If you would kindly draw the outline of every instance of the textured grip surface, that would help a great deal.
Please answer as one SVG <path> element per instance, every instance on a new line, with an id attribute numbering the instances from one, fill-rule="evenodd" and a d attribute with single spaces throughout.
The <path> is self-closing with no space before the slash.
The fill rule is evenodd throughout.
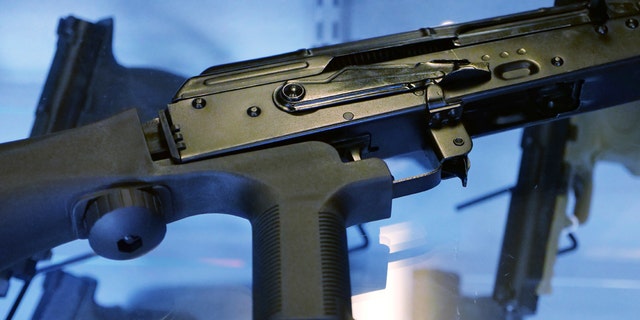
<path id="1" fill-rule="evenodd" d="M 348 255 L 344 219 L 342 215 L 328 212 L 290 212 L 282 211 L 279 206 L 274 206 L 252 219 L 253 233 L 253 269 L 254 319 L 351 319 L 351 298 Z"/>
<path id="2" fill-rule="evenodd" d="M 321 248 L 324 304 L 325 312 L 329 315 L 337 315 L 351 314 L 351 294 L 347 242 L 343 216 L 336 214 L 322 211 L 319 215 L 319 223 Z"/>
<path id="3" fill-rule="evenodd" d="M 282 306 L 282 293 L 281 289 L 282 277 L 281 267 L 282 269 L 280 250 L 280 223 L 278 206 L 274 206 L 253 220 L 252 232 L 253 236 L 253 291 L 261 293 L 258 295 L 254 295 L 254 301 L 253 305 L 255 318 L 259 315 L 264 318 L 268 318 L 272 315 L 280 313 Z"/>

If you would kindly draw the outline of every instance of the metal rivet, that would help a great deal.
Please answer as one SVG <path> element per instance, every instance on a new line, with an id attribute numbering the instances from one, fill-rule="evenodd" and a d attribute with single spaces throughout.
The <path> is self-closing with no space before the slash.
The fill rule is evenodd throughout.
<path id="1" fill-rule="evenodd" d="M 563 65 L 564 64 L 564 60 L 561 57 L 557 56 L 555 58 L 554 56 L 551 60 L 552 65 L 559 67 Z"/>
<path id="2" fill-rule="evenodd" d="M 509 57 L 509 53 L 506 51 L 504 51 L 500 53 L 500 57 L 502 58 L 506 58 Z"/>
<path id="3" fill-rule="evenodd" d="M 196 109 L 201 109 L 205 107 L 206 105 L 206 100 L 202 98 L 196 98 L 192 100 L 192 106 Z"/>
<path id="4" fill-rule="evenodd" d="M 453 138 L 453 142 L 456 146 L 460 146 L 464 145 L 465 142 L 463 138 L 458 137 L 454 139 Z"/>
<path id="5" fill-rule="evenodd" d="M 489 61 L 491 59 L 490 55 L 486 54 L 484 55 L 480 58 L 484 61 Z"/>
<path id="6" fill-rule="evenodd" d="M 626 20 L 625 25 L 630 29 L 636 29 L 639 25 L 639 23 L 637 19 L 633 18 L 630 18 Z"/>
<path id="7" fill-rule="evenodd" d="M 505 306 L 505 311 L 508 313 L 515 313 L 517 310 L 517 303 L 512 301 L 509 301 Z"/>
<path id="8" fill-rule="evenodd" d="M 246 112 L 251 117 L 258 117 L 261 113 L 261 109 L 257 106 L 252 106 L 248 108 Z"/>
<path id="9" fill-rule="evenodd" d="M 345 112 L 343 115 L 343 117 L 344 119 L 349 121 L 354 119 L 354 114 L 350 112 Z"/>
<path id="10" fill-rule="evenodd" d="M 525 55 L 527 52 L 525 48 L 520 48 L 518 49 L 517 49 L 516 53 L 520 55 Z"/>
<path id="11" fill-rule="evenodd" d="M 595 30 L 598 34 L 602 35 L 606 35 L 608 32 L 608 27 L 606 25 L 602 24 L 601 25 L 597 25 L 595 28 Z"/>

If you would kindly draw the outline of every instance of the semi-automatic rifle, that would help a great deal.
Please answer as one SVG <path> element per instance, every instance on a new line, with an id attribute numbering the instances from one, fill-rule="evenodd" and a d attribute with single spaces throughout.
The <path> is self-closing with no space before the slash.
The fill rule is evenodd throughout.
<path id="1" fill-rule="evenodd" d="M 578 135 L 565 119 L 576 115 L 634 102 L 639 99 L 640 9 L 636 1 L 591 1 L 467 23 L 444 26 L 213 67 L 185 81 L 164 109 L 158 107 L 170 88 L 183 79 L 158 71 L 129 69 L 118 66 L 110 54 L 111 22 L 107 20 L 94 24 L 70 17 L 61 21 L 59 48 L 38 109 L 32 138 L 0 145 L 1 178 L 0 193 L 0 269 L 9 275 L 42 252 L 76 239 L 87 239 L 96 254 L 113 259 L 132 259 L 147 253 L 162 241 L 168 223 L 202 213 L 219 212 L 249 219 L 253 232 L 253 267 L 254 319 L 351 319 L 351 296 L 345 227 L 389 218 L 392 199 L 430 190 L 443 179 L 458 178 L 466 185 L 472 138 L 516 128 L 545 124 L 522 146 L 536 149 L 522 167 L 532 168 L 535 185 L 558 184 L 548 194 L 554 197 L 570 188 L 589 195 L 589 171 L 581 167 L 575 179 L 562 161 L 565 143 Z M 507 235 L 519 238 L 517 246 L 506 239 L 503 252 L 523 257 L 520 266 L 501 261 L 500 270 L 514 270 L 512 278 L 498 280 L 494 299 L 507 312 L 523 307 L 534 311 L 539 284 L 549 266 L 549 248 L 557 248 L 558 209 L 549 214 L 508 223 Z M 430 170 L 409 178 L 393 178 L 383 159 L 421 150 Z M 521 197 L 533 194 L 532 188 L 521 187 L 513 193 Z M 534 141 L 562 142 L 555 150 Z M 116 100 L 100 101 L 105 90 Z M 531 207 L 547 210 L 535 198 Z M 133 100 L 139 108 L 126 111 Z"/>

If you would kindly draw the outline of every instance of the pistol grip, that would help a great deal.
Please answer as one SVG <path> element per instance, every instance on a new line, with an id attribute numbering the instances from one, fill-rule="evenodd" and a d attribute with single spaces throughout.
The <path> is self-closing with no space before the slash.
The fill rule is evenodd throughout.
<path id="1" fill-rule="evenodd" d="M 288 319 L 294 317 L 298 319 L 351 319 L 351 292 L 345 220 L 341 214 L 327 211 L 320 211 L 307 205 L 305 199 L 289 199 L 258 215 L 252 220 L 253 234 L 253 263 L 254 319 Z"/>

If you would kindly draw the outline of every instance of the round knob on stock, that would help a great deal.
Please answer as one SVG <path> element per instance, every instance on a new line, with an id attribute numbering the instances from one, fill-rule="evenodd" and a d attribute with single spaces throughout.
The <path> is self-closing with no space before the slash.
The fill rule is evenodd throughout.
<path id="1" fill-rule="evenodd" d="M 162 240 L 166 232 L 166 225 L 162 216 L 160 203 L 157 197 L 150 192 L 135 188 L 123 188 L 111 190 L 87 203 L 84 221 L 88 231 L 88 240 L 93 250 L 99 255 L 107 258 L 119 260 L 136 258 L 148 252 L 157 246 Z"/>

